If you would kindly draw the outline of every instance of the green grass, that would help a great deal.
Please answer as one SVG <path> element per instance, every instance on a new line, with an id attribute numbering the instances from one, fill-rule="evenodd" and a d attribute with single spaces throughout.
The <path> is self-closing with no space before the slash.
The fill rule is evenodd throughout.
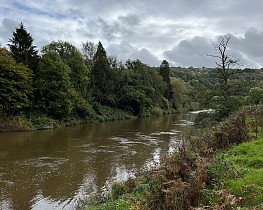
<path id="1" fill-rule="evenodd" d="M 110 195 L 109 193 L 108 197 L 100 201 L 95 198 L 96 199 L 92 202 L 93 201 L 89 201 L 88 205 L 86 208 L 86 210 L 127 210 L 132 209 L 137 210 L 135 209 L 140 209 L 141 204 L 141 200 L 142 200 L 144 195 L 140 193 L 136 192 L 131 192 L 133 193 L 126 193 L 122 195 L 117 198 L 113 198 L 111 193 Z"/>
<path id="2" fill-rule="evenodd" d="M 237 196 L 242 198 L 242 203 L 243 207 L 251 207 L 257 205 L 263 205 L 263 140 L 262 136 L 254 141 L 241 144 L 229 150 L 225 156 L 226 160 L 232 164 L 238 172 L 239 176 L 237 177 L 227 178 L 225 181 L 225 187 Z"/>
<path id="3" fill-rule="evenodd" d="M 87 210 L 118 210 L 139 209 L 135 206 L 140 206 L 141 200 L 143 199 L 141 198 L 145 196 L 145 191 L 144 187 L 140 187 L 144 184 L 140 183 L 135 183 L 135 180 L 131 179 L 127 181 L 113 184 L 111 191 L 108 194 L 100 196 L 95 196 L 91 198 L 87 204 L 86 209 Z"/>
<path id="4" fill-rule="evenodd" d="M 125 210 L 130 209 L 131 205 L 131 201 L 129 200 L 126 199 L 128 198 L 122 198 L 124 199 L 120 199 L 112 201 L 111 201 L 101 204 L 87 207 L 87 210 L 117 210 L 115 209 L 120 210 Z"/>
<path id="5" fill-rule="evenodd" d="M 130 179 L 125 182 L 117 183 L 114 184 L 109 194 L 96 196 L 90 198 L 86 205 L 86 210 L 139 210 L 145 207 L 145 205 L 154 207 L 159 205 L 159 199 L 155 196 L 158 196 L 158 192 L 160 191 L 160 181 L 158 176 L 154 176 L 147 174 L 143 174 L 145 175 L 140 176 L 135 179 Z M 160 209 L 158 208 L 146 208 L 149 209 Z M 156 201 L 157 203 L 153 203 Z"/>

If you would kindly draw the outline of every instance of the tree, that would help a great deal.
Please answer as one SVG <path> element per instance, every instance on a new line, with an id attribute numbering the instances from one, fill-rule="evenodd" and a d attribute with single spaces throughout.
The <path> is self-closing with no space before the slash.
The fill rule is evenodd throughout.
<path id="1" fill-rule="evenodd" d="M 35 86 L 38 92 L 38 98 L 36 98 L 36 102 L 39 108 L 44 110 L 51 115 L 56 118 L 62 118 L 67 115 L 71 113 L 75 100 L 76 93 L 71 82 L 70 75 L 69 77 L 70 72 L 70 68 L 66 65 L 58 54 L 54 52 L 50 52 L 45 54 L 44 54 L 39 63 L 38 67 L 38 71 L 37 78 L 35 82 Z"/>
<path id="2" fill-rule="evenodd" d="M 169 100 L 170 100 L 174 97 L 172 96 L 173 90 L 173 88 L 171 84 L 170 77 L 170 70 L 169 63 L 165 60 L 163 60 L 161 65 L 160 66 L 159 72 L 163 79 L 163 80 L 166 84 L 166 89 L 164 95 L 164 97 L 168 99 Z"/>
<path id="3" fill-rule="evenodd" d="M 6 112 L 15 112 L 20 110 L 23 108 L 30 106 L 30 100 L 32 96 L 32 71 L 22 64 L 16 62 L 6 49 L 0 47 L 0 107 Z"/>
<path id="4" fill-rule="evenodd" d="M 174 96 L 172 101 L 173 105 L 173 107 L 175 107 L 177 111 L 181 111 L 180 112 L 189 110 L 191 107 L 189 96 L 188 96 L 191 90 L 191 86 L 187 83 L 184 80 L 173 77 L 171 80 L 171 85 L 173 88 L 173 96 Z"/>
<path id="5" fill-rule="evenodd" d="M 97 50 L 94 56 L 93 62 L 94 62 L 93 68 L 92 68 L 90 73 L 91 83 L 91 88 L 92 94 L 96 101 L 100 102 L 104 104 L 107 104 L 106 96 L 109 91 L 107 86 L 107 82 L 110 71 L 110 67 L 106 53 L 105 49 L 104 48 L 100 41 L 98 44 Z"/>
<path id="6" fill-rule="evenodd" d="M 151 108 L 158 107 L 164 92 L 165 88 L 165 84 L 161 76 L 157 72 L 150 68 L 145 64 L 144 64 L 139 60 L 132 61 L 128 60 L 125 65 L 127 69 L 122 71 L 122 78 L 120 82 L 121 86 L 118 93 L 119 99 L 119 107 L 123 109 L 127 110 L 138 116 L 142 116 L 147 115 Z"/>
<path id="7" fill-rule="evenodd" d="M 224 36 L 220 37 L 219 43 L 214 45 L 214 47 L 218 55 L 206 55 L 208 56 L 219 59 L 219 62 L 216 62 L 217 67 L 214 71 L 216 77 L 218 78 L 219 84 L 218 90 L 220 94 L 220 100 L 218 101 L 219 107 L 219 111 L 221 111 L 222 116 L 228 115 L 235 107 L 236 103 L 232 103 L 233 100 L 232 100 L 231 96 L 238 93 L 235 91 L 238 91 L 236 87 L 233 83 L 230 82 L 230 78 L 234 75 L 242 72 L 239 67 L 240 67 L 240 63 L 239 60 L 234 59 L 233 56 L 228 55 L 227 51 L 228 49 L 228 45 L 231 38 L 230 36 Z"/>
<path id="8" fill-rule="evenodd" d="M 27 32 L 26 29 L 22 23 L 21 23 L 18 29 L 17 27 L 15 32 L 13 32 L 13 37 L 9 40 L 10 44 L 8 44 L 9 47 L 13 57 L 17 63 L 22 63 L 28 67 L 32 70 L 35 71 L 39 59 L 38 52 L 36 49 L 36 46 L 33 45 L 33 39 L 30 33 Z"/>
<path id="9" fill-rule="evenodd" d="M 87 65 L 88 65 L 89 69 L 92 69 L 93 67 L 93 60 L 97 49 L 97 45 L 92 42 L 87 41 L 87 42 L 82 44 L 82 54 L 85 60 Z"/>
<path id="10" fill-rule="evenodd" d="M 54 52 L 58 53 L 65 64 L 69 67 L 70 67 L 70 73 L 69 73 L 71 80 L 72 83 L 77 92 L 78 92 L 85 98 L 89 97 L 88 96 L 89 76 L 88 78 L 89 70 L 81 54 L 77 49 L 76 47 L 69 43 L 67 42 L 60 41 L 56 42 L 53 42 L 48 45 L 44 46 L 42 51 L 43 53 Z"/>
<path id="11" fill-rule="evenodd" d="M 256 104 L 254 105 L 258 105 L 258 104 L 263 102 L 263 89 L 259 87 L 253 87 L 255 88 L 251 88 L 249 92 L 249 96 L 251 103 Z"/>

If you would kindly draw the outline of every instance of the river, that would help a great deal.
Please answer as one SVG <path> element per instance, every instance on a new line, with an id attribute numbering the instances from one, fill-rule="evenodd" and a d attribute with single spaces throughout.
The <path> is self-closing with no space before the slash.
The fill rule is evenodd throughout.
<path id="1" fill-rule="evenodd" d="M 118 121 L 59 128 L 52 130 L 47 130 L 31 132 L 0 133 L 0 209 L 9 210 L 13 209 L 26 210 L 30 209 L 37 210 L 55 210 L 59 209 L 68 210 L 74 209 L 79 200 L 86 198 L 87 195 L 109 189 L 113 182 L 124 180 L 159 163 L 161 156 L 167 153 L 172 152 L 181 139 L 183 134 L 189 127 L 196 114 L 187 113 L 167 116 L 144 118 L 132 120 Z"/>

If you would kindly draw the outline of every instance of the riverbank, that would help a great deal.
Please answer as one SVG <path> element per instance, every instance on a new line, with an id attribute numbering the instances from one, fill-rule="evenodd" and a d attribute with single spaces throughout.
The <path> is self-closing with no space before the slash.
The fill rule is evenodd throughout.
<path id="1" fill-rule="evenodd" d="M 170 209 L 230 209 L 245 208 L 262 209 L 262 179 L 259 175 L 262 171 L 262 160 L 256 157 L 262 154 L 262 150 L 258 150 L 259 154 L 250 158 L 249 164 L 253 163 L 257 167 L 259 167 L 259 171 L 253 170 L 242 163 L 243 157 L 237 158 L 237 165 L 232 164 L 233 158 L 236 158 L 237 154 L 232 152 L 236 149 L 228 150 L 235 145 L 240 145 L 240 151 L 246 151 L 246 144 L 258 144 L 257 142 L 262 142 L 262 137 L 257 140 L 256 143 L 250 142 L 241 144 L 257 137 L 263 125 L 261 118 L 263 110 L 262 107 L 247 107 L 232 115 L 225 121 L 211 128 L 200 131 L 193 136 L 186 138 L 184 142 L 177 152 L 164 157 L 159 167 L 151 170 L 146 174 L 139 176 L 135 179 L 131 179 L 126 182 L 113 185 L 112 190 L 109 194 L 96 196 L 89 198 L 89 204 L 85 209 Z M 249 180 L 246 175 L 257 181 L 250 183 L 245 181 L 242 185 L 239 180 Z M 218 154 L 229 150 L 225 158 L 218 158 Z M 247 202 L 256 197 L 257 202 Z M 247 175 L 243 171 L 248 171 Z M 255 195 L 255 190 L 259 194 Z M 255 173 L 251 175 L 252 170 Z M 248 149 L 247 154 L 250 155 Z"/>
<path id="2" fill-rule="evenodd" d="M 168 111 L 162 109 L 158 107 L 154 107 L 148 112 L 142 116 L 138 116 L 126 111 L 120 109 L 102 105 L 96 103 L 92 108 L 92 110 L 88 116 L 84 118 L 77 117 L 74 115 L 66 116 L 61 119 L 55 119 L 40 112 L 26 113 L 21 113 L 17 115 L 10 115 L 3 113 L 0 114 L 0 132 L 6 132 L 29 131 L 51 129 L 63 126 L 69 126 L 85 124 L 90 123 L 94 123 L 110 121 L 119 120 L 135 119 L 139 117 L 160 116 L 164 115 L 177 113 L 175 110 L 171 109 Z"/>
<path id="3" fill-rule="evenodd" d="M 100 106 L 99 109 L 90 116 L 86 118 L 81 118 L 73 116 L 68 116 L 62 119 L 54 119 L 46 115 L 39 113 L 26 114 L 22 114 L 14 116 L 5 114 L 2 113 L 0 117 L 0 132 L 7 132 L 26 131 L 30 131 L 47 129 L 51 129 L 63 126 L 68 126 L 100 122 L 117 120 L 134 119 L 137 117 L 128 112 L 118 109 L 105 106 Z"/>
<path id="4" fill-rule="evenodd" d="M 214 159 L 214 164 L 208 168 L 210 179 L 211 181 L 206 189 L 209 195 L 206 199 L 210 205 L 217 200 L 223 200 L 224 205 L 229 208 L 236 209 L 239 207 L 243 209 L 263 209 L 263 157 L 262 158 L 263 150 L 263 132 L 261 132 L 259 137 L 255 140 L 238 145 L 223 153 L 217 154 Z M 216 207 L 216 203 L 212 206 Z"/>

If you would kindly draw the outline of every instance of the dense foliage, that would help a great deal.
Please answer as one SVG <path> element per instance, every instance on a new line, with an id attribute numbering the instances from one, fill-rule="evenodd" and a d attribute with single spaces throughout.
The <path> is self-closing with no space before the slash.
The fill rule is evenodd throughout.
<path id="1" fill-rule="evenodd" d="M 71 79 L 71 81 L 76 91 L 80 93 L 85 99 L 88 95 L 88 91 L 89 80 L 88 76 L 89 70 L 85 63 L 85 61 L 83 57 L 76 47 L 71 44 L 67 42 L 60 41 L 58 42 L 53 42 L 43 47 L 42 51 L 43 53 L 54 52 L 58 53 L 65 64 L 70 68 L 69 75 Z"/>
<path id="2" fill-rule="evenodd" d="M 0 107 L 4 112 L 13 113 L 25 108 L 30 107 L 31 103 L 30 99 L 32 98 L 32 73 L 30 69 L 29 69 L 21 63 L 17 63 L 11 55 L 6 49 L 0 48 Z"/>
<path id="3" fill-rule="evenodd" d="M 231 87 L 231 92 L 229 95 L 227 103 L 223 100 L 222 100 L 220 88 L 220 81 L 216 74 L 215 69 L 207 68 L 193 68 L 171 67 L 171 74 L 172 78 L 174 77 L 179 78 L 189 85 L 189 90 L 192 90 L 187 94 L 190 98 L 191 103 L 197 103 L 201 109 L 204 108 L 211 108 L 217 110 L 221 109 L 223 111 L 228 114 L 244 105 L 256 104 L 257 103 L 262 103 L 262 100 L 260 96 L 260 89 L 257 88 L 263 88 L 263 69 L 244 69 L 236 74 L 229 76 L 228 82 Z M 257 93 L 253 94 L 254 88 L 258 89 Z"/>
<path id="4" fill-rule="evenodd" d="M 152 108 L 156 106 L 160 106 L 161 100 L 163 96 L 165 88 L 165 84 L 162 80 L 161 76 L 159 76 L 157 72 L 155 72 L 150 68 L 146 65 L 142 63 L 138 60 L 134 61 L 127 61 L 126 65 L 127 69 L 123 70 L 122 77 L 120 82 L 122 85 L 119 90 L 119 96 L 120 94 L 119 102 L 119 106 L 129 110 L 134 114 L 140 116 L 147 115 L 147 112 Z"/>
<path id="5" fill-rule="evenodd" d="M 69 72 L 70 74 L 70 69 L 62 60 L 59 54 L 51 52 L 43 55 L 39 63 L 38 68 L 38 72 L 36 76 L 37 78 L 35 82 L 35 86 L 37 87 L 38 92 L 38 96 L 35 100 L 37 108 L 46 112 L 52 116 L 56 118 L 61 118 L 71 113 L 73 106 L 74 102 L 74 98 L 76 94 L 70 79 Z"/>
<path id="6" fill-rule="evenodd" d="M 229 67 L 238 63 L 227 55 L 229 38 L 223 37 L 217 48 L 218 55 L 211 56 L 219 60 L 217 68 L 213 69 L 201 68 L 192 68 L 170 67 L 168 62 L 164 60 L 159 67 L 150 67 L 139 60 L 128 60 L 124 63 L 120 62 L 116 57 L 108 56 L 101 42 L 97 44 L 90 42 L 83 43 L 81 52 L 69 42 L 63 41 L 54 41 L 42 48 L 40 57 L 33 43 L 33 39 L 22 23 L 14 33 L 8 45 L 11 52 L 1 48 L 1 112 L 12 113 L 22 113 L 29 118 L 40 113 L 48 118 L 59 119 L 78 119 L 86 121 L 102 120 L 101 116 L 107 116 L 107 120 L 111 119 L 106 112 L 102 114 L 101 110 L 115 110 L 124 111 L 134 116 L 162 115 L 162 114 L 207 108 L 215 109 L 217 115 L 212 118 L 218 120 L 226 116 L 243 105 L 258 104 L 262 103 L 263 73 L 258 69 L 246 69 L 242 70 Z M 105 106 L 111 109 L 98 109 Z"/>

